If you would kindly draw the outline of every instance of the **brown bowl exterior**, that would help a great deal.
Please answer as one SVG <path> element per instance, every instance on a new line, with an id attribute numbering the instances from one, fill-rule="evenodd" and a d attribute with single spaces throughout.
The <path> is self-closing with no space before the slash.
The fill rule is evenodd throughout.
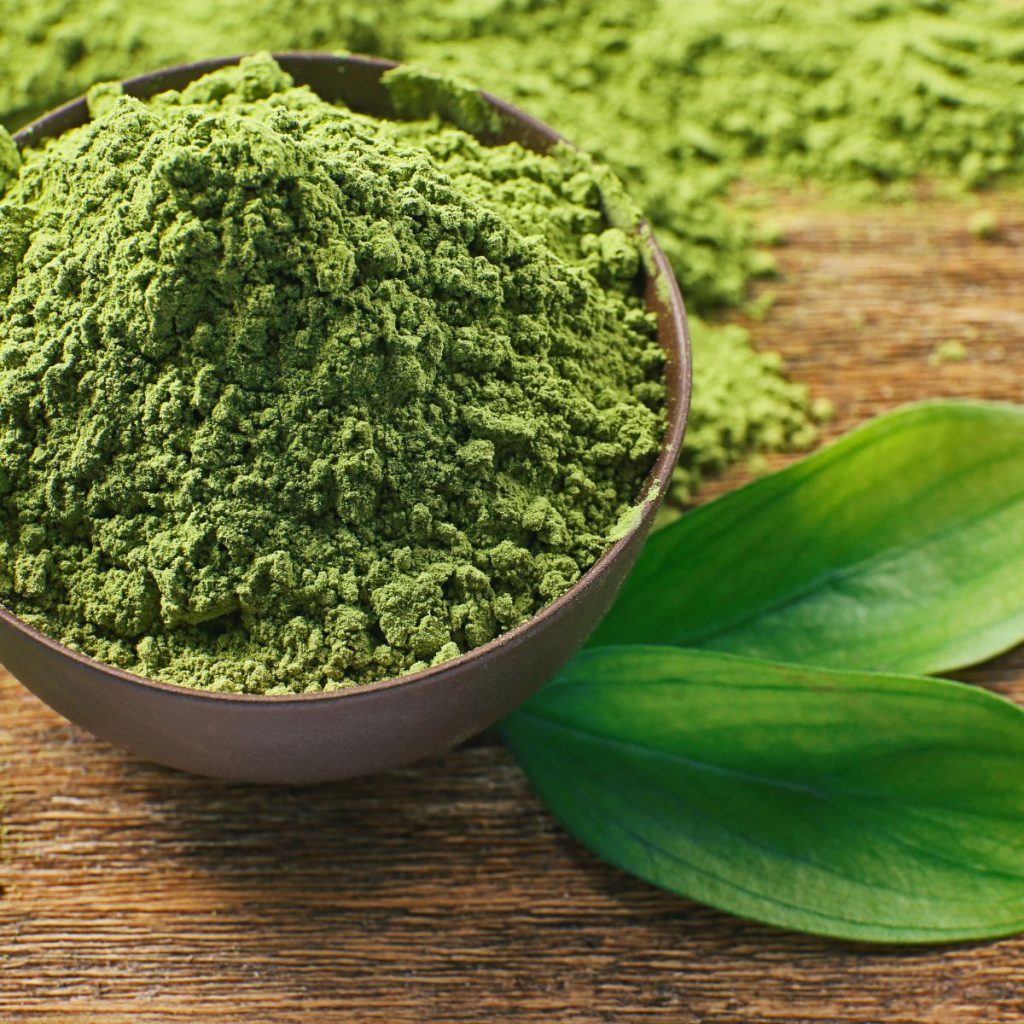
<path id="1" fill-rule="evenodd" d="M 198 774 L 237 781 L 298 784 L 346 778 L 394 767 L 444 750 L 497 722 L 549 680 L 582 644 L 606 612 L 637 557 L 666 489 L 679 454 L 689 406 L 691 359 L 683 304 L 667 261 L 649 233 L 644 234 L 654 272 L 648 274 L 645 299 L 658 318 L 659 340 L 667 354 L 668 428 L 648 485 L 654 485 L 657 500 L 648 501 L 635 528 L 613 545 L 573 588 L 527 623 L 468 654 L 428 670 L 350 690 L 320 694 L 272 697 L 214 694 L 137 677 L 88 658 L 40 634 L 0 606 L 0 659 L 17 679 L 59 713 L 98 736 L 151 761 Z M 379 117 L 395 116 L 380 77 L 393 63 L 370 58 L 309 53 L 275 55 L 287 72 L 324 98 Z M 502 116 L 503 132 L 487 142 L 515 141 L 541 152 L 562 140 L 557 133 L 512 106 L 484 94 Z M 126 81 L 125 91 L 142 98 L 185 85 L 215 68 L 239 61 L 234 57 L 182 66 Z M 42 117 L 15 136 L 20 147 L 32 146 L 88 121 L 85 99 L 78 99 Z"/>

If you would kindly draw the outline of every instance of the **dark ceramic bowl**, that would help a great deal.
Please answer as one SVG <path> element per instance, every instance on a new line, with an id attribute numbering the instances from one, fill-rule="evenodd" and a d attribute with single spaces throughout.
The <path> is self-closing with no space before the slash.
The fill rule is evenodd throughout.
<path id="1" fill-rule="evenodd" d="M 658 458 L 642 494 L 655 480 L 657 499 L 646 503 L 636 526 L 613 545 L 567 593 L 522 626 L 469 653 L 434 668 L 353 689 L 322 694 L 271 697 L 215 694 L 142 678 L 90 659 L 42 635 L 0 607 L 0 659 L 26 687 L 64 716 L 102 738 L 147 759 L 190 772 L 232 780 L 298 784 L 349 777 L 394 767 L 443 750 L 496 723 L 550 679 L 580 646 L 606 612 L 638 554 L 667 487 L 682 443 L 690 396 L 691 355 L 682 300 L 665 256 L 645 231 L 651 266 L 646 282 L 646 303 L 657 316 L 660 343 L 667 354 L 668 426 Z M 380 117 L 395 117 L 389 96 L 379 79 L 393 64 L 371 58 L 295 53 L 276 56 L 297 83 L 308 85 L 322 97 Z M 486 98 L 500 113 L 503 131 L 489 142 L 515 141 L 540 152 L 563 140 L 555 131 L 489 94 Z M 125 81 L 125 92 L 144 98 L 185 84 L 239 58 L 227 58 L 173 68 Z M 15 137 L 26 148 L 88 121 L 85 99 L 78 99 L 40 118 Z"/>

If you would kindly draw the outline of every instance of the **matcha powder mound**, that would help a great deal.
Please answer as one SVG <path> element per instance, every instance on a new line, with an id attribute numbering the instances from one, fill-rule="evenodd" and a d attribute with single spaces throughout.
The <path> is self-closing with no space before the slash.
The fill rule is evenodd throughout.
<path id="1" fill-rule="evenodd" d="M 326 103 L 292 82 L 269 57 L 258 57 L 145 103 L 100 89 L 91 123 L 16 159 L 7 148 L 0 211 L 0 482 L 5 512 L 0 529 L 0 601 L 37 628 L 96 658 L 151 677 L 226 692 L 313 692 L 369 682 L 447 660 L 517 626 L 567 590 L 606 548 L 617 523 L 637 500 L 664 430 L 663 357 L 636 288 L 640 254 L 627 233 L 609 223 L 605 174 L 567 148 L 542 157 L 513 145 L 488 148 L 441 120 L 388 124 Z"/>

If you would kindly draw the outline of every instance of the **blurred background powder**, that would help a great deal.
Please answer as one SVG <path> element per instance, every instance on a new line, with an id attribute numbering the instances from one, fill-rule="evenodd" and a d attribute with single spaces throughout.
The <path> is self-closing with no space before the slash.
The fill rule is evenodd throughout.
<path id="1" fill-rule="evenodd" d="M 919 178 L 940 179 L 956 188 L 976 189 L 1024 174 L 1024 5 L 1017 0 L 481 0 L 186 0 L 165 6 L 142 0 L 0 0 L 0 119 L 10 130 L 95 83 L 194 59 L 261 49 L 347 49 L 425 63 L 461 74 L 528 109 L 613 166 L 645 208 L 675 268 L 692 315 L 742 303 L 752 276 L 769 268 L 742 211 L 727 200 L 736 181 L 782 187 L 807 182 L 854 195 L 908 196 Z M 816 437 L 806 390 L 786 380 L 777 357 L 755 353 L 740 327 L 713 327 L 694 317 L 695 387 L 691 426 L 673 498 L 683 504 L 703 477 L 755 452 L 807 446 Z"/>

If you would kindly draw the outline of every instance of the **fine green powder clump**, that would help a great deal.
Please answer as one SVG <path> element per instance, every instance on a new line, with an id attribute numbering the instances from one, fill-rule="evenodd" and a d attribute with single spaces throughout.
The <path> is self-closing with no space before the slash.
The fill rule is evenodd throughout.
<path id="1" fill-rule="evenodd" d="M 489 148 L 439 120 L 389 124 L 327 104 L 292 82 L 269 57 L 259 57 L 146 103 L 97 90 L 92 123 L 24 155 L 0 202 L 0 486 L 5 512 L 0 530 L 0 600 L 31 624 L 94 657 L 152 677 L 226 692 L 309 692 L 363 683 L 447 660 L 525 621 L 568 588 L 595 561 L 639 494 L 664 430 L 663 357 L 636 288 L 640 253 L 628 233 L 608 222 L 609 176 L 567 148 L 542 157 L 513 145 Z"/>

